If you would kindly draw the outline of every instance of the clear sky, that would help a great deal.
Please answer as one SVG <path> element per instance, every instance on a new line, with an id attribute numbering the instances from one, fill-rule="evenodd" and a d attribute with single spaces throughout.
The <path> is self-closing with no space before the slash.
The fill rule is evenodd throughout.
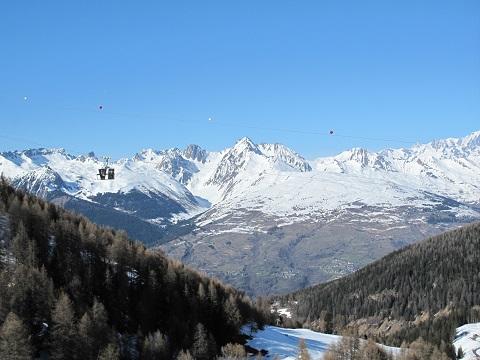
<path id="1" fill-rule="evenodd" d="M 308 158 L 332 154 L 356 145 L 374 149 L 409 145 L 403 141 L 425 142 L 437 138 L 465 135 L 480 128 L 480 0 L 445 0 L 349 1 L 338 0 L 146 1 L 20 1 L 0 2 L 0 137 L 0 150 L 34 147 L 38 144 L 65 148 L 74 153 L 93 151 L 115 157 L 128 156 L 143 148 L 181 147 L 193 142 L 213 151 L 229 146 L 239 137 L 248 136 L 257 142 L 279 142 L 287 144 Z M 321 135 L 331 130 L 348 137 Z"/>

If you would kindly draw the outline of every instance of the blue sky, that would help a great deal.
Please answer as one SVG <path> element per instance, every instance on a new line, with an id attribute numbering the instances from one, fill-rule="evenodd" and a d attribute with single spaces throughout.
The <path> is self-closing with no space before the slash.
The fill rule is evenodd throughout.
<path id="1" fill-rule="evenodd" d="M 283 142 L 309 158 L 332 154 L 355 145 L 374 149 L 409 145 L 401 141 L 423 142 L 438 138 L 464 135 L 480 128 L 480 4 L 479 0 L 331 1 L 118 1 L 2 1 L 0 7 L 0 137 L 0 150 L 33 147 L 37 145 L 64 147 L 74 153 L 93 151 L 118 157 L 130 155 L 143 148 L 181 147 L 194 142 L 214 151 L 229 146 L 239 137 L 248 136 L 257 142 Z M 346 137 L 324 135 L 331 129 Z"/>

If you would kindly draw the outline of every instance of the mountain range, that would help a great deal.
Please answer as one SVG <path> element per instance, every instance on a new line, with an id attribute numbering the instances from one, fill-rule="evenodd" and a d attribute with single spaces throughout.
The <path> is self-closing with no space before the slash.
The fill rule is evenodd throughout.
<path id="1" fill-rule="evenodd" d="M 160 246 L 166 253 L 253 294 L 281 293 L 344 276 L 394 250 L 429 236 L 480 218 L 480 130 L 462 138 L 452 138 L 414 146 L 406 149 L 388 149 L 376 152 L 355 148 L 334 156 L 308 160 L 282 144 L 257 144 L 248 138 L 242 138 L 231 147 L 219 152 L 211 152 L 193 144 L 184 149 L 144 150 L 131 157 L 113 162 L 117 178 L 112 181 L 98 181 L 96 175 L 103 162 L 93 154 L 74 156 L 61 149 L 34 149 L 0 153 L 0 171 L 17 187 L 84 214 L 97 223 L 125 229 L 129 234 L 150 246 Z"/>

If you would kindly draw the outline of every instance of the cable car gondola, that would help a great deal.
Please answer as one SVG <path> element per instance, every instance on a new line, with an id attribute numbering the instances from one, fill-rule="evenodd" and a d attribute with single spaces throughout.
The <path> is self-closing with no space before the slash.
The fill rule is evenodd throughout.
<path id="1" fill-rule="evenodd" d="M 114 180 L 115 176 L 115 172 L 114 168 L 111 168 L 108 163 L 110 158 L 105 156 L 104 160 L 105 160 L 103 167 L 98 169 L 98 171 L 97 178 L 101 180 Z"/>

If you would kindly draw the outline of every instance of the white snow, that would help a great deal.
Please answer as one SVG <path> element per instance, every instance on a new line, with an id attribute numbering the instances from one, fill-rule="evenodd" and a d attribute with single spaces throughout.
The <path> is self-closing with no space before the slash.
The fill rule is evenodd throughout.
<path id="1" fill-rule="evenodd" d="M 266 358 L 271 360 L 277 356 L 280 359 L 293 360 L 297 358 L 298 352 L 298 346 L 301 339 L 304 339 L 311 358 L 316 360 L 321 359 L 328 350 L 329 346 L 336 343 L 341 340 L 341 336 L 325 334 L 306 329 L 295 329 L 283 328 L 272 326 L 267 326 L 262 330 L 254 332 L 247 327 L 243 329 L 244 333 L 254 337 L 246 343 L 253 348 L 259 350 L 263 349 L 268 351 Z M 399 348 L 383 346 L 387 352 L 397 353 L 401 350 Z"/>
<path id="2" fill-rule="evenodd" d="M 241 212 L 256 211 L 275 218 L 275 225 L 280 226 L 306 221 L 316 221 L 322 217 L 365 205 L 378 207 L 382 210 L 403 206 L 420 208 L 435 207 L 445 200 L 461 202 L 452 211 L 457 217 L 478 218 L 480 214 L 468 204 L 480 204 L 480 130 L 463 138 L 441 140 L 407 149 L 389 149 L 378 152 L 355 148 L 333 157 L 320 158 L 309 162 L 282 144 L 256 144 L 247 138 L 242 138 L 232 147 L 219 152 L 204 152 L 200 160 L 189 158 L 185 150 L 173 149 L 158 151 L 147 148 L 130 159 L 124 159 L 111 163 L 117 173 L 114 181 L 98 181 L 96 175 L 102 162 L 93 156 L 71 156 L 61 149 L 42 149 L 0 153 L 0 172 L 11 178 L 29 175 L 28 180 L 35 184 L 35 180 L 46 182 L 56 177 L 42 170 L 47 166 L 61 177 L 65 185 L 63 191 L 86 200 L 99 193 L 126 193 L 133 189 L 138 189 L 146 194 L 153 193 L 163 194 L 185 207 L 186 213 L 176 214 L 172 221 L 178 221 L 198 215 L 211 206 L 210 210 L 196 220 L 199 227 L 232 217 Z M 245 232 L 264 231 L 262 225 L 242 224 L 232 226 Z M 396 227 L 395 218 L 381 218 L 377 219 Z M 46 190 L 53 190 L 47 183 Z M 196 203 L 195 196 L 202 200 Z"/>
<path id="3" fill-rule="evenodd" d="M 77 157 L 66 154 L 63 150 L 55 150 L 40 149 L 21 152 L 0 153 L 0 172 L 14 179 L 22 176 L 31 175 L 33 185 L 36 179 L 45 179 L 45 169 L 57 173 L 68 186 L 61 189 L 66 193 L 87 200 L 98 194 L 111 193 L 127 193 L 134 189 L 139 190 L 148 195 L 150 193 L 162 194 L 182 205 L 188 211 L 188 216 L 182 215 L 177 215 L 177 219 L 194 216 L 206 209 L 192 201 L 193 196 L 186 187 L 164 172 L 157 169 L 154 163 L 146 161 L 137 161 L 133 159 L 122 159 L 112 163 L 111 167 L 115 168 L 116 176 L 114 181 L 102 181 L 97 179 L 98 169 L 103 166 L 103 162 L 93 157 L 81 156 Z"/>
<path id="4" fill-rule="evenodd" d="M 287 318 L 291 318 L 292 316 L 291 311 L 287 308 L 278 308 L 277 311 L 280 315 L 285 316 Z"/>
<path id="5" fill-rule="evenodd" d="M 456 351 L 461 347 L 465 355 L 461 360 L 474 360 L 480 358 L 480 323 L 473 323 L 471 324 L 467 324 L 457 328 L 456 333 L 455 339 L 453 343 Z"/>

